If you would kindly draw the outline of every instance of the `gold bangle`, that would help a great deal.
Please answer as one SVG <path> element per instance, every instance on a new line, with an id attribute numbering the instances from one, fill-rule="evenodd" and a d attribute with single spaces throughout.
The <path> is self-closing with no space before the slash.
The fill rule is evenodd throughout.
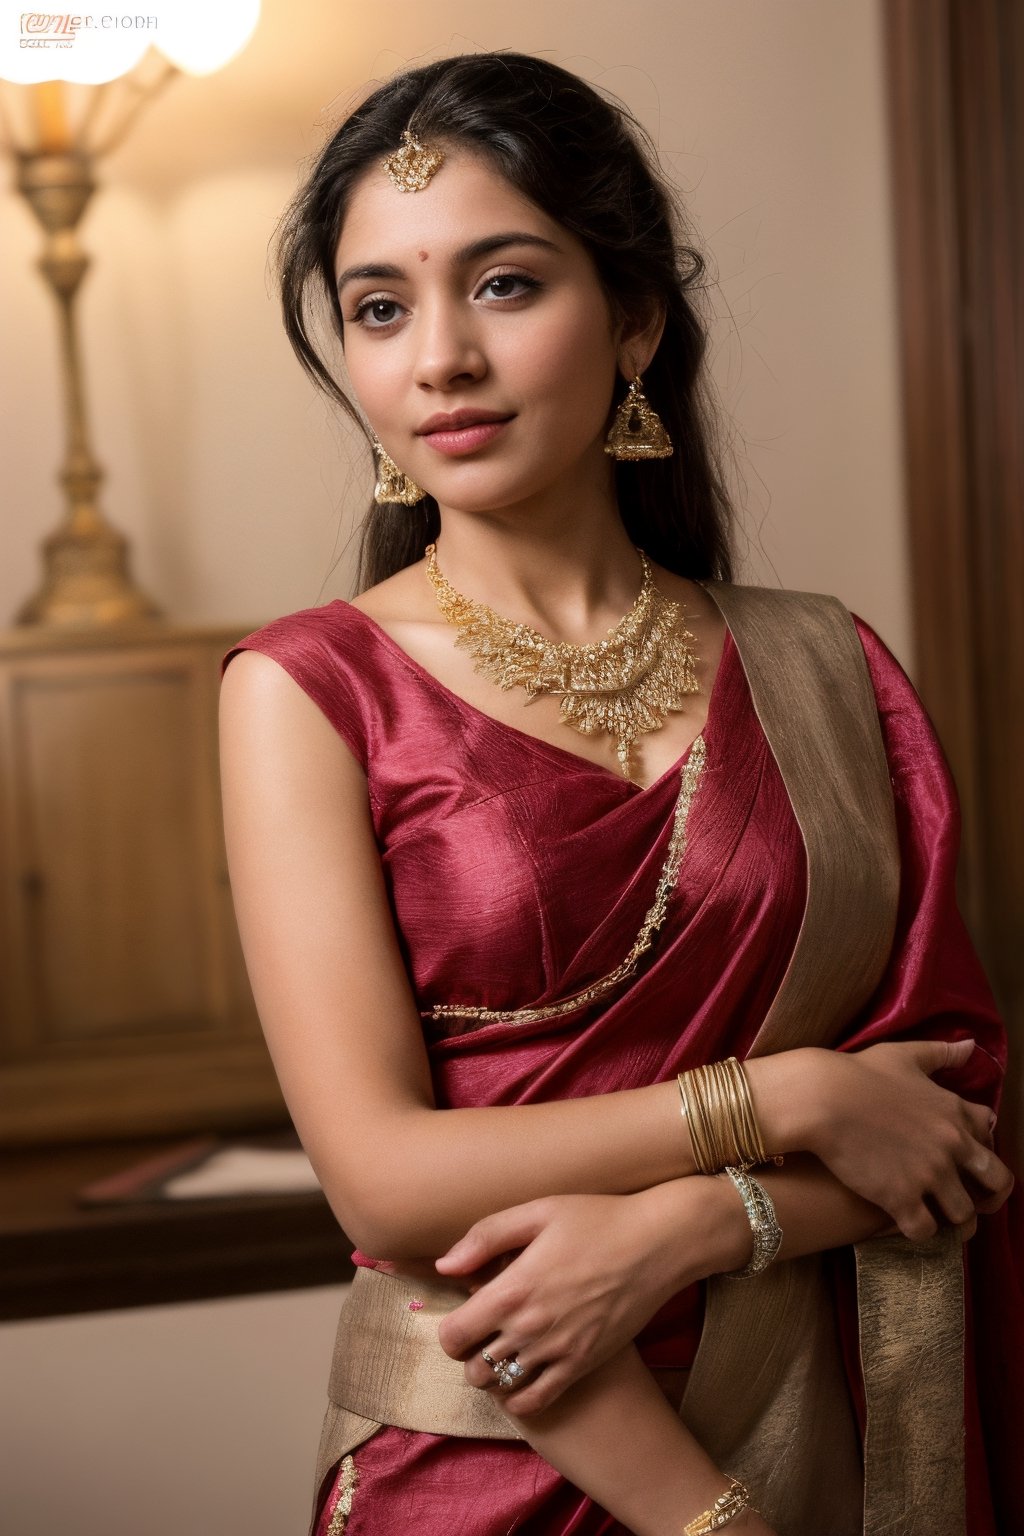
<path id="1" fill-rule="evenodd" d="M 713 1506 L 690 1521 L 684 1528 L 684 1536 L 706 1536 L 721 1529 L 750 1507 L 750 1495 L 745 1485 L 736 1479 L 730 1477 L 730 1488 L 715 1501 Z"/>
<path id="2" fill-rule="evenodd" d="M 753 1160 L 760 1165 L 770 1160 L 766 1150 L 760 1128 L 755 1115 L 749 1085 L 744 1067 L 734 1056 L 724 1064 L 730 1069 L 739 1110 L 745 1145 L 752 1150 L 755 1155 Z"/>
<path id="3" fill-rule="evenodd" d="M 722 1062 L 715 1062 L 678 1074 L 681 1112 L 688 1124 L 695 1163 L 699 1172 L 710 1175 L 728 1166 L 751 1167 L 770 1160 L 754 1110 L 747 1080 L 742 1064 L 734 1057 Z"/>
<path id="4" fill-rule="evenodd" d="M 701 1174 L 710 1174 L 717 1171 L 712 1159 L 712 1153 L 704 1113 L 703 1099 L 693 1090 L 696 1076 L 694 1071 L 678 1074 L 677 1079 L 681 1102 L 681 1113 L 687 1122 L 695 1164 Z"/>

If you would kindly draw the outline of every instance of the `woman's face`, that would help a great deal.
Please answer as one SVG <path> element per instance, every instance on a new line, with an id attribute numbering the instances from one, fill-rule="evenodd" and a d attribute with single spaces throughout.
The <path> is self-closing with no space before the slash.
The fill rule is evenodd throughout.
<path id="1" fill-rule="evenodd" d="M 603 454 L 603 441 L 617 368 L 618 340 L 609 305 L 586 247 L 475 154 L 453 149 L 426 189 L 403 193 L 376 167 L 366 173 L 353 192 L 336 253 L 346 360 L 352 387 L 372 428 L 400 467 L 444 506 L 462 510 L 498 509 L 544 493 L 564 478 L 578 487 L 590 477 L 610 478 L 610 462 Z"/>

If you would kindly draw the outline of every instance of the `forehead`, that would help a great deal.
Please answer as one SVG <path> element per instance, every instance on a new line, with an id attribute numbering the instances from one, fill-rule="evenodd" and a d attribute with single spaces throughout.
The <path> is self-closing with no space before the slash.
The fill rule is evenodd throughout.
<path id="1" fill-rule="evenodd" d="M 366 260 L 399 260 L 411 250 L 441 257 L 480 236 L 508 229 L 533 232 L 566 248 L 576 243 L 566 230 L 517 189 L 483 158 L 459 149 L 446 152 L 446 160 L 425 188 L 416 192 L 401 192 L 377 164 L 368 169 L 356 184 L 349 201 L 336 251 L 335 270 Z"/>

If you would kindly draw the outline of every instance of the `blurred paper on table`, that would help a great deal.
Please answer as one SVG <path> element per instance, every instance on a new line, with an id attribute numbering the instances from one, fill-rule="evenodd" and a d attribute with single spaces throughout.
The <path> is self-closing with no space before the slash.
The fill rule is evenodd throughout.
<path id="1" fill-rule="evenodd" d="M 279 1150 L 245 1147 L 230 1147 L 214 1153 L 200 1165 L 165 1181 L 162 1191 L 165 1198 L 182 1199 L 314 1192 L 320 1189 L 319 1182 L 303 1150 Z"/>
<path id="2" fill-rule="evenodd" d="M 321 1188 L 306 1155 L 293 1135 L 288 1138 L 295 1145 L 269 1146 L 227 1143 L 211 1135 L 186 1141 L 88 1184 L 78 1192 L 78 1203 L 89 1206 L 315 1193 Z"/>

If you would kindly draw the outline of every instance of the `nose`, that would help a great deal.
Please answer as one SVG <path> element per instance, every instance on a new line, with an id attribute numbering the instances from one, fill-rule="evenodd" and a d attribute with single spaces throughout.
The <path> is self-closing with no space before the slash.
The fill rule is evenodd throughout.
<path id="1" fill-rule="evenodd" d="M 471 319 L 463 306 L 439 301 L 421 306 L 416 322 L 415 383 L 425 391 L 446 391 L 483 378 L 487 371 L 487 361 Z"/>

